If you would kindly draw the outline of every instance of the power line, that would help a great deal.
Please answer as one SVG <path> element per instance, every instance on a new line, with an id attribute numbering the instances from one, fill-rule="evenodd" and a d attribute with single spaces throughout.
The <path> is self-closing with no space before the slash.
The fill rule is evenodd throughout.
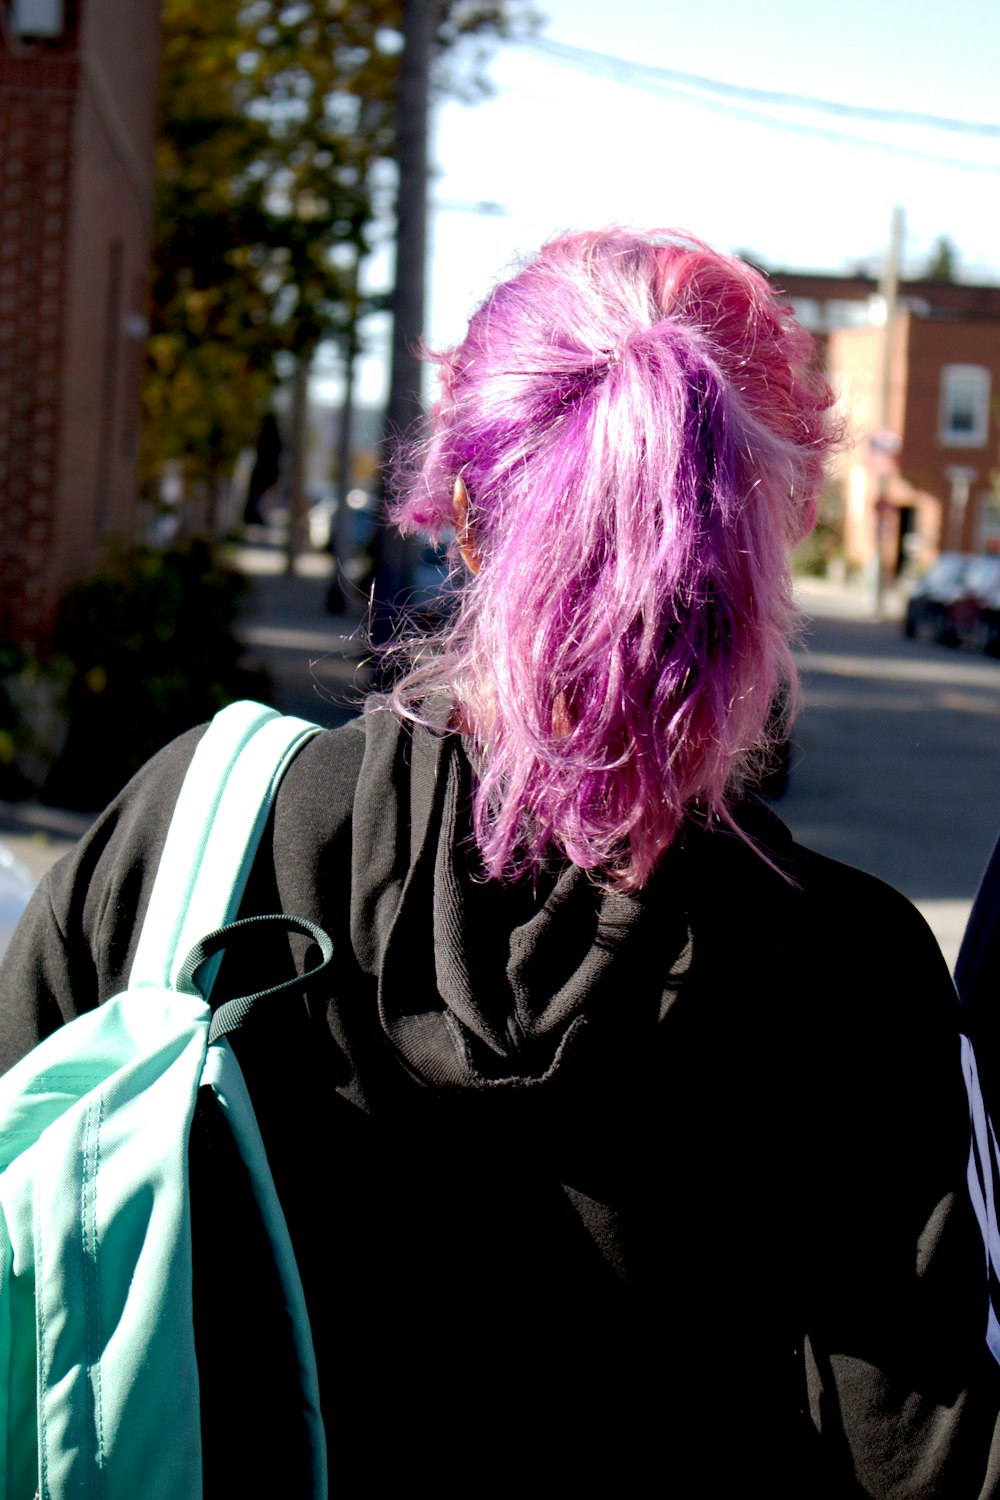
<path id="1" fill-rule="evenodd" d="M 881 139 L 857 135 L 802 121 L 782 119 L 748 108 L 685 90 L 695 87 L 691 82 L 697 75 L 677 74 L 685 83 L 673 85 L 666 81 L 672 70 L 656 69 L 611 56 L 541 39 L 527 39 L 517 44 L 539 52 L 561 65 L 634 89 L 638 89 L 681 104 L 692 105 L 718 115 L 771 129 L 898 157 L 978 174 L 998 175 L 1000 164 L 950 156 Z M 893 115 L 893 123 L 901 124 L 905 112 L 882 112 Z M 790 101 L 801 96 L 777 95 L 782 101 Z M 742 90 L 739 85 L 720 85 L 725 89 Z M 742 92 L 753 94 L 765 92 L 747 89 Z M 844 106 L 848 110 L 862 107 Z M 822 101 L 812 102 L 818 108 Z"/>
<path id="2" fill-rule="evenodd" d="M 799 108 L 846 118 L 854 118 L 883 123 L 908 125 L 990 138 L 1000 138 L 1000 123 L 964 120 L 922 112 L 857 105 L 810 96 L 756 88 L 709 78 L 702 75 L 645 64 L 544 38 L 525 38 L 521 44 L 560 60 L 589 70 L 599 67 L 604 73 L 618 77 L 618 81 L 638 83 L 639 74 L 652 81 L 694 89 L 716 95 L 782 107 Z"/>

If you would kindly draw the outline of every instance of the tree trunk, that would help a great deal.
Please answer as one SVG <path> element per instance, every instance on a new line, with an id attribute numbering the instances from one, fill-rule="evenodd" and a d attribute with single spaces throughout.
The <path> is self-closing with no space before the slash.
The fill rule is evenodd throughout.
<path id="1" fill-rule="evenodd" d="M 302 349 L 297 356 L 292 391 L 292 452 L 290 470 L 288 518 L 288 529 L 286 543 L 286 573 L 294 573 L 296 559 L 303 547 L 307 522 L 307 500 L 305 486 L 308 437 L 308 387 L 312 358 L 312 350 Z"/>

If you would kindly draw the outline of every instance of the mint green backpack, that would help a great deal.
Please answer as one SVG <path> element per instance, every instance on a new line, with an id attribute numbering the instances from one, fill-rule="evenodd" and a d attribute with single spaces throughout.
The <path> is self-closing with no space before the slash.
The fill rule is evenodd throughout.
<path id="1" fill-rule="evenodd" d="M 237 1026 L 257 996 L 228 1002 L 213 1016 L 208 997 L 233 920 L 284 768 L 317 727 L 246 702 L 220 712 L 196 749 L 168 834 L 127 991 L 57 1031 L 0 1080 L 0 1500 L 57 1500 L 92 1496 L 107 1500 L 199 1500 L 203 1492 L 201 1406 L 192 1311 L 192 1246 L 188 1145 L 199 1089 L 211 1089 L 242 1161 L 267 1233 L 290 1327 L 291 1378 L 305 1452 L 295 1456 L 313 1497 L 326 1496 L 326 1460 L 314 1354 L 299 1275 L 246 1086 L 224 1032 Z M 295 918 L 263 918 L 313 935 L 327 963 L 333 950 L 325 933 Z M 220 1260 L 242 1253 L 237 1244 L 219 1247 Z"/>

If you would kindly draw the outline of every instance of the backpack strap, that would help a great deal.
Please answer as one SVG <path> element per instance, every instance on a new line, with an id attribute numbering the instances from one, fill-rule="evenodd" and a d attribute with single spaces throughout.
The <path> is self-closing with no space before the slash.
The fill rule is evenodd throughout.
<path id="1" fill-rule="evenodd" d="M 308 1479 L 294 1493 L 326 1497 L 325 1439 L 308 1317 L 292 1249 L 243 1076 L 225 1037 L 209 1047 L 209 1009 L 184 960 L 192 946 L 239 907 L 254 853 L 286 764 L 315 727 L 246 702 L 222 711 L 199 744 L 175 810 L 134 967 L 133 987 L 53 1033 L 0 1080 L 0 1495 L 78 1495 L 124 1500 L 154 1491 L 165 1500 L 200 1500 L 203 1490 L 204 1431 L 194 1326 L 189 1134 L 206 1083 L 235 1150 L 225 1159 L 246 1177 L 263 1233 L 256 1241 L 275 1269 L 266 1276 L 288 1331 L 280 1366 L 265 1371 L 295 1417 L 295 1452 Z M 231 1224 L 229 1255 L 243 1253 L 238 1224 Z M 261 1379 L 252 1366 L 237 1372 L 246 1383 Z"/>
<path id="2" fill-rule="evenodd" d="M 198 744 L 171 821 L 130 976 L 129 988 L 162 987 L 208 998 L 221 960 L 220 952 L 202 966 L 198 986 L 184 963 L 197 941 L 233 919 L 238 912 L 256 852 L 284 771 L 304 742 L 319 732 L 318 726 L 248 701 L 232 704 L 217 715 Z"/>
<path id="3" fill-rule="evenodd" d="M 260 1002 L 301 989 L 328 966 L 333 956 L 333 944 L 328 934 L 320 927 L 307 919 L 284 914 L 266 915 L 248 916 L 226 924 L 197 942 L 185 961 L 180 976 L 182 984 L 192 979 L 214 954 L 223 953 L 232 937 L 247 931 L 260 932 L 262 927 L 272 927 L 285 932 L 294 931 L 312 938 L 320 951 L 320 962 L 291 978 L 250 994 L 233 997 L 223 1002 L 214 1009 L 208 1037 L 209 1044 L 240 1029 L 248 1017 Z"/>

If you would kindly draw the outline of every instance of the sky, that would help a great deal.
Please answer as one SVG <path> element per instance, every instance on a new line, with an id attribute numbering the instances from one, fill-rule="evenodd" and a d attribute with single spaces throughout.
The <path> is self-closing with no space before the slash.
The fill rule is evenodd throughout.
<path id="1" fill-rule="evenodd" d="M 842 271 L 864 264 L 878 272 L 895 204 L 905 213 L 904 274 L 917 274 L 940 234 L 954 242 L 961 279 L 1000 282 L 1000 4 L 995 0 L 949 0 L 948 5 L 918 6 L 911 0 L 839 0 L 835 6 L 800 0 L 716 0 L 707 5 L 675 0 L 534 0 L 544 17 L 540 40 L 626 60 L 617 80 L 573 67 L 534 45 L 499 44 L 486 67 L 493 94 L 472 105 L 447 98 L 436 106 L 432 129 L 431 239 L 429 269 L 429 341 L 439 347 L 460 338 L 469 315 L 499 275 L 557 231 L 618 223 L 687 229 L 721 249 L 748 251 L 769 267 Z M 742 87 L 995 126 L 993 136 L 882 122 L 685 91 L 653 81 L 645 68 L 668 69 Z M 372 355 L 362 362 L 361 399 L 380 401 L 385 381 L 382 331 L 371 326 Z M 392 274 L 388 243 L 368 267 L 371 285 L 384 286 Z M 808 132 L 771 128 L 760 117 L 808 127 Z M 492 213 L 473 211 L 482 203 L 496 205 Z M 828 140 L 829 131 L 855 140 Z"/>

